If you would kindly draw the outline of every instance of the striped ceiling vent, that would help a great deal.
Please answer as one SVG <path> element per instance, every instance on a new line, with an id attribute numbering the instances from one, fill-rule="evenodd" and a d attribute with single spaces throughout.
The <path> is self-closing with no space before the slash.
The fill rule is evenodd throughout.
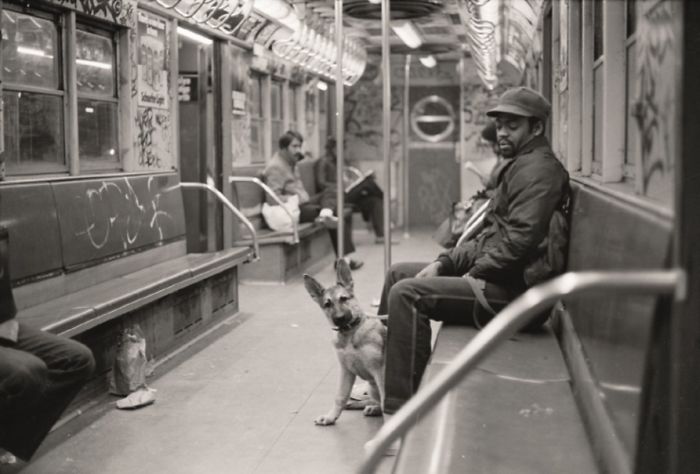
<path id="1" fill-rule="evenodd" d="M 444 8 L 442 2 L 438 0 L 390 0 L 391 20 L 408 20 L 427 16 Z M 381 3 L 371 3 L 366 0 L 346 0 L 342 2 L 344 14 L 354 18 L 362 19 L 381 20 Z"/>

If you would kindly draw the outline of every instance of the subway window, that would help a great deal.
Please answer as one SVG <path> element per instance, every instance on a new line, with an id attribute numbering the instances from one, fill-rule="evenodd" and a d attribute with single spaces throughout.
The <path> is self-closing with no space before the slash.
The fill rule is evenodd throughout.
<path id="1" fill-rule="evenodd" d="M 294 84 L 290 84 L 289 89 L 289 128 L 292 130 L 299 131 L 297 103 L 299 91 L 298 85 Z"/>
<path id="2" fill-rule="evenodd" d="M 8 175 L 34 174 L 67 171 L 66 152 L 64 144 L 64 94 L 61 54 L 62 48 L 59 18 L 53 15 L 27 14 L 5 9 L 2 14 L 2 39 L 4 122 L 5 158 Z"/>
<path id="3" fill-rule="evenodd" d="M 283 116 L 284 112 L 282 88 L 282 82 L 274 80 L 271 83 L 270 93 L 271 109 L 271 150 L 276 150 L 279 137 L 284 133 L 283 126 Z"/>
<path id="4" fill-rule="evenodd" d="M 116 68 L 115 40 L 112 36 L 91 31 L 77 30 L 76 35 L 77 44 L 75 61 L 78 98 L 78 126 L 80 165 L 82 169 L 96 169 L 115 168 L 119 165 L 118 142 L 118 102 L 115 76 Z"/>
<path id="5" fill-rule="evenodd" d="M 250 117 L 251 139 L 250 148 L 251 146 L 251 161 L 255 163 L 265 161 L 263 154 L 264 121 L 262 115 L 262 77 L 257 74 L 251 74 L 250 79 L 250 105 L 249 109 Z"/>

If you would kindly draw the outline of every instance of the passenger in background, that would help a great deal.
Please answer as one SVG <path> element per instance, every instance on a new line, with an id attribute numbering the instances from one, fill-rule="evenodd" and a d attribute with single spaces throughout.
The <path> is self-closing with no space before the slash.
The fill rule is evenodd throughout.
<path id="1" fill-rule="evenodd" d="M 345 192 L 345 199 L 347 203 L 357 207 L 360 211 L 365 222 L 370 222 L 375 234 L 375 243 L 384 243 L 383 212 L 383 192 L 377 185 L 372 176 L 365 177 L 366 182 L 361 183 L 350 192 Z M 327 189 L 336 194 L 337 178 L 337 157 L 336 150 L 337 142 L 334 137 L 328 137 L 325 148 L 327 153 L 315 163 L 315 175 L 317 188 L 323 191 Z M 344 182 L 344 188 L 346 189 L 352 182 Z M 344 166 L 349 166 L 345 160 Z"/>
<path id="2" fill-rule="evenodd" d="M 385 414 L 393 414 L 416 392 L 430 355 L 431 319 L 482 327 L 503 307 L 528 288 L 563 271 L 563 266 L 548 260 L 548 242 L 566 242 L 568 232 L 563 215 L 569 196 L 568 173 L 556 158 L 544 133 L 551 106 L 547 100 L 534 90 L 521 87 L 505 91 L 496 107 L 487 113 L 495 119 L 499 147 L 505 163 L 494 176 L 495 189 L 482 228 L 458 247 L 442 252 L 433 263 L 400 263 L 392 265 L 385 280 L 378 314 L 388 314 L 388 337 L 386 347 Z M 540 327 L 549 316 L 546 312 L 531 324 L 531 328 Z"/>
<path id="3" fill-rule="evenodd" d="M 337 206 L 336 193 L 326 190 L 311 197 L 305 189 L 296 165 L 304 156 L 301 151 L 303 136 L 297 132 L 291 130 L 284 133 L 279 139 L 279 149 L 268 162 L 263 172 L 264 179 L 267 185 L 283 200 L 292 195 L 298 196 L 300 207 L 300 222 L 311 222 L 319 219 L 328 229 L 336 256 L 342 257 L 338 255 L 337 220 L 335 213 Z M 344 234 L 344 255 L 354 253 L 355 247 L 352 238 L 352 216 L 348 215 L 345 219 Z M 356 259 L 345 257 L 351 269 L 357 271 L 364 263 Z M 267 202 L 271 205 L 277 204 L 275 202 Z"/>
<path id="4" fill-rule="evenodd" d="M 0 227 L 0 463 L 10 464 L 14 462 L 13 455 L 28 462 L 62 413 L 94 372 L 95 364 L 92 352 L 84 345 L 74 340 L 58 336 L 27 326 L 15 319 L 16 309 L 12 293 L 9 274 L 7 232 Z"/>

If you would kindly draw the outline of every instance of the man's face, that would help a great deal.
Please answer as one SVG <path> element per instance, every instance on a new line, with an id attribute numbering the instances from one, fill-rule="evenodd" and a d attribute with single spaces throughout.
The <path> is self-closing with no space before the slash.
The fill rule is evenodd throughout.
<path id="1" fill-rule="evenodd" d="M 286 149 L 283 149 L 286 157 L 291 160 L 298 161 L 297 157 L 304 156 L 301 154 L 302 144 L 298 139 L 294 138 Z"/>
<path id="2" fill-rule="evenodd" d="M 498 114 L 495 121 L 497 132 L 498 147 L 505 158 L 510 158 L 516 156 L 521 149 L 538 134 L 539 124 L 531 128 L 527 117 L 509 114 Z"/>

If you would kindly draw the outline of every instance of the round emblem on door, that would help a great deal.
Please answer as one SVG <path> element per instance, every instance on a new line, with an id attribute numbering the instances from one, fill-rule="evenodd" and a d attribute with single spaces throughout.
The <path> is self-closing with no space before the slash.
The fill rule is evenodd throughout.
<path id="1" fill-rule="evenodd" d="M 434 143 L 439 142 L 450 136 L 455 127 L 455 116 L 454 109 L 447 100 L 440 96 L 436 95 L 430 95 L 419 100 L 413 107 L 410 118 L 411 125 L 414 132 L 423 140 Z"/>

